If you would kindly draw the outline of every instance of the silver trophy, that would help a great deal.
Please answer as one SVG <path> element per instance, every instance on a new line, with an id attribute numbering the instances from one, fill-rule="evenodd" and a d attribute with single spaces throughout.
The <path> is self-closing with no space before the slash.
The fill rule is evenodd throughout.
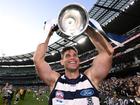
<path id="1" fill-rule="evenodd" d="M 89 15 L 87 11 L 82 5 L 76 4 L 71 4 L 67 5 L 61 10 L 57 20 L 58 28 L 64 35 L 68 36 L 72 36 L 79 35 L 83 33 L 84 33 L 88 26 L 89 26 L 91 30 L 93 30 L 97 34 L 101 34 L 109 40 L 118 46 L 123 46 L 122 43 L 119 42 L 114 40 L 107 36 L 105 32 L 103 30 L 101 26 L 97 21 L 92 18 L 89 18 Z"/>

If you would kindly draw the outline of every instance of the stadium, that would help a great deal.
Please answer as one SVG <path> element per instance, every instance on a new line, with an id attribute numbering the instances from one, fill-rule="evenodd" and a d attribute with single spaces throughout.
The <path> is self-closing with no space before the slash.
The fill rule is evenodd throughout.
<path id="1" fill-rule="evenodd" d="M 100 85 L 100 95 L 101 105 L 138 105 L 140 101 L 140 92 L 138 97 L 137 94 L 137 89 L 140 85 L 140 15 L 138 11 L 140 10 L 140 0 L 97 0 L 93 7 L 88 11 L 90 18 L 92 18 L 99 22 L 103 29 L 106 33 L 107 36 L 116 41 L 110 41 L 115 51 L 113 57 L 113 62 L 112 67 L 108 75 L 104 81 Z M 2 88 L 8 83 L 13 85 L 13 92 L 12 105 L 48 105 L 49 93 L 49 89 L 45 83 L 40 79 L 35 69 L 35 66 L 33 62 L 33 58 L 34 52 L 30 52 L 22 55 L 8 56 L 4 56 L 0 57 L 0 99 L 0 104 L 2 105 Z M 63 33 L 59 32 L 61 33 L 56 33 L 62 38 L 50 45 L 47 53 L 45 59 L 50 64 L 53 69 L 57 70 L 60 74 L 64 74 L 64 69 L 60 62 L 60 51 L 66 46 L 75 46 L 78 50 L 81 63 L 80 64 L 80 70 L 82 73 L 86 69 L 90 67 L 92 62 L 97 54 L 97 52 L 95 48 L 89 39 L 85 34 L 81 34 L 76 36 L 68 37 L 64 37 Z M 17 97 L 18 92 L 22 91 L 23 96 Z M 85 38 L 85 42 L 79 44 L 79 40 Z"/>

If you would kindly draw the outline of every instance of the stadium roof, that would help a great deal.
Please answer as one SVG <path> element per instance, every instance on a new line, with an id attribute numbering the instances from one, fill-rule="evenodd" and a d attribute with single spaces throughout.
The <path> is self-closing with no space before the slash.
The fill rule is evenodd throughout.
<path id="1" fill-rule="evenodd" d="M 122 35 L 129 31 L 130 30 L 140 25 L 140 16 L 139 12 L 140 8 L 140 0 L 98 0 L 94 5 L 89 12 L 90 18 L 92 18 L 98 21 L 101 25 L 105 31 L 105 32 L 109 32 L 118 34 Z M 53 61 L 57 61 L 59 58 L 58 54 L 64 46 L 72 45 L 76 46 L 79 51 L 80 55 L 81 54 L 86 51 L 89 50 L 93 49 L 94 47 L 86 36 L 86 35 L 83 34 L 78 36 L 68 37 L 64 37 L 63 34 L 59 34 L 62 38 L 56 42 L 50 45 L 47 53 L 51 58 L 50 62 Z M 33 65 L 32 57 L 33 57 L 34 52 L 30 52 L 32 53 L 24 54 L 24 55 L 0 57 L 0 65 Z M 77 43 L 80 38 L 86 38 L 86 44 L 81 44 Z M 56 53 L 58 57 L 54 57 L 50 54 L 55 53 Z"/>

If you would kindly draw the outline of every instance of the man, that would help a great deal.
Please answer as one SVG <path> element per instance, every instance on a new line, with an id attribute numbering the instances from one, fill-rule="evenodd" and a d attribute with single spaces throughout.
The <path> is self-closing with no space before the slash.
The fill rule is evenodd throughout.
<path id="1" fill-rule="evenodd" d="M 2 105 L 7 105 L 8 103 L 8 94 L 9 84 L 8 81 L 2 89 Z"/>
<path id="2" fill-rule="evenodd" d="M 61 57 L 61 64 L 64 66 L 65 70 L 65 75 L 60 76 L 60 74 L 54 70 L 52 70 L 49 64 L 44 60 L 48 45 L 50 39 L 54 31 L 54 27 L 51 27 L 50 31 L 44 43 L 39 44 L 36 51 L 34 55 L 34 61 L 36 69 L 40 77 L 50 88 L 51 93 L 50 96 L 49 105 L 95 105 L 99 105 L 98 88 L 99 82 L 104 79 L 107 75 L 111 67 L 112 63 L 112 59 L 113 53 L 114 51 L 112 47 L 101 34 L 97 33 L 93 30 L 89 29 L 92 27 L 88 27 L 85 31 L 87 35 L 95 46 L 99 53 L 98 54 L 94 60 L 91 67 L 87 69 L 84 73 L 80 73 L 79 68 L 80 61 L 78 57 L 78 52 L 75 48 L 71 47 L 67 47 L 62 50 Z"/>
<path id="3" fill-rule="evenodd" d="M 2 89 L 2 96 L 3 100 L 1 101 L 3 101 L 3 105 L 11 105 L 11 103 L 13 95 L 13 85 L 8 83 L 8 81 Z"/>
<path id="4" fill-rule="evenodd" d="M 14 92 L 13 91 L 13 86 L 14 85 L 10 84 L 7 91 L 8 93 L 8 105 L 11 105 L 12 100 Z"/>

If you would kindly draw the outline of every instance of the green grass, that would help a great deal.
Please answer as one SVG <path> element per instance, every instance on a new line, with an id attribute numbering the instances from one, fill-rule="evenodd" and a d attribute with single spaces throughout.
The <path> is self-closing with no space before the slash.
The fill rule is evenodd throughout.
<path id="1" fill-rule="evenodd" d="M 33 93 L 26 93 L 24 100 L 20 100 L 19 103 L 15 104 L 14 104 L 15 96 L 15 94 L 12 100 L 12 105 L 44 105 L 48 105 L 48 97 L 47 99 L 48 93 L 44 94 L 40 97 L 40 100 L 37 100 L 36 97 L 33 97 Z M 2 98 L 0 94 L 0 105 L 2 105 Z"/>

